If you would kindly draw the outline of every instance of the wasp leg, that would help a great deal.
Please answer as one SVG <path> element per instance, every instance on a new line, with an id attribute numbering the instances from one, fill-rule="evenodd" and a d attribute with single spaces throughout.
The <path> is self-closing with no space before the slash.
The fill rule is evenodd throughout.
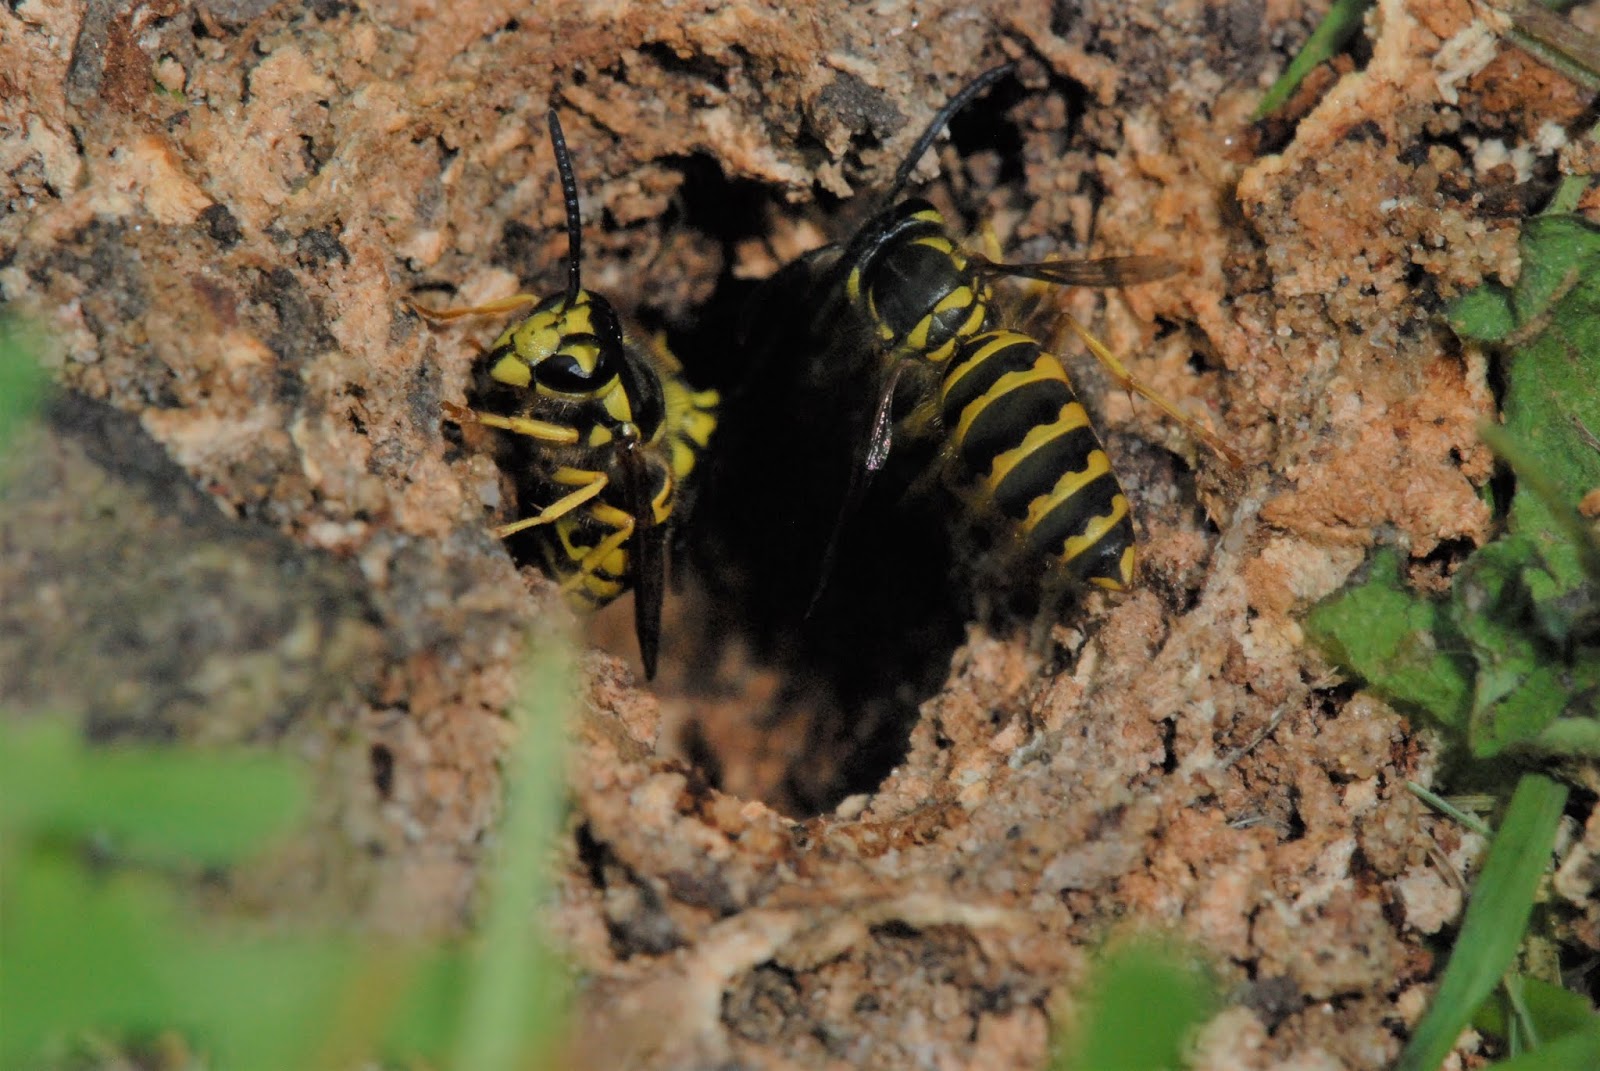
<path id="1" fill-rule="evenodd" d="M 546 443 L 568 445 L 578 443 L 580 436 L 577 428 L 524 417 L 507 417 L 494 414 L 486 414 L 448 402 L 442 402 L 441 407 L 449 419 L 459 424 L 472 422 L 527 436 Z"/>
<path id="2" fill-rule="evenodd" d="M 614 526 L 614 530 L 586 553 L 576 564 L 574 573 L 561 583 L 563 593 L 578 589 L 591 573 L 599 567 L 607 557 L 624 546 L 634 533 L 635 520 L 624 511 L 606 507 L 594 510 L 592 516 L 605 523 Z"/>
<path id="3" fill-rule="evenodd" d="M 1075 318 L 1063 311 L 1065 322 L 1118 384 L 1125 390 L 1138 394 L 1154 404 L 1183 427 L 1186 431 L 1236 468 L 1244 466 L 1244 459 L 1218 436 L 1212 433 L 1135 377 L 1116 356 Z"/>
<path id="4" fill-rule="evenodd" d="M 604 473 L 584 473 L 590 480 L 542 509 L 538 514 L 494 528 L 493 532 L 499 538 L 504 538 L 530 528 L 554 522 L 569 513 L 598 496 L 610 482 Z"/>
<path id="5" fill-rule="evenodd" d="M 660 634 L 662 578 L 659 572 L 651 578 L 647 549 L 643 544 L 634 547 L 634 556 L 627 566 L 634 576 L 635 603 L 635 630 L 646 679 L 653 679 L 656 673 Z M 563 581 L 560 589 L 565 594 L 579 589 L 600 569 L 608 557 L 639 539 L 647 541 L 662 530 L 656 525 L 642 527 L 634 516 L 626 511 L 602 505 L 590 512 L 594 519 L 613 527 L 613 531 L 575 563 L 573 574 Z M 656 561 L 658 571 L 662 560 L 657 556 Z"/>
<path id="6" fill-rule="evenodd" d="M 1039 657 L 1049 657 L 1053 647 L 1052 636 L 1055 625 L 1061 621 L 1068 605 L 1083 593 L 1085 586 L 1063 570 L 1053 570 L 1041 586 L 1038 606 L 1030 628 L 1028 650 Z"/>
<path id="7" fill-rule="evenodd" d="M 447 322 L 471 316 L 503 314 L 530 304 L 534 304 L 543 299 L 536 295 L 520 293 L 477 306 L 449 309 L 436 309 L 405 298 L 404 303 L 413 311 L 424 318 L 434 322 Z"/>

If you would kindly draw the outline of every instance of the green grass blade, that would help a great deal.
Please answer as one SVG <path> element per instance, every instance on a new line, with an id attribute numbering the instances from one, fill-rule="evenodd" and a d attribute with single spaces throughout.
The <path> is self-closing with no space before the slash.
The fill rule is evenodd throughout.
<path id="1" fill-rule="evenodd" d="M 0 314 L 0 478 L 4 475 L 6 459 L 11 455 L 11 441 L 37 416 L 48 380 L 36 361 L 43 348 L 42 336 L 31 324 L 12 315 Z"/>
<path id="2" fill-rule="evenodd" d="M 1567 796 L 1567 787 L 1543 775 L 1529 773 L 1521 778 L 1491 847 L 1467 907 L 1463 922 L 1433 1004 L 1397 1063 L 1397 1071 L 1436 1071 L 1449 1052 L 1481 1003 L 1490 996 L 1512 964 L 1531 915 L 1535 893 L 1547 867 L 1557 827 Z"/>
<path id="3" fill-rule="evenodd" d="M 1259 121 L 1286 102 L 1309 72 L 1342 50 L 1360 28 L 1367 8 L 1371 6 L 1373 0 L 1336 0 L 1322 21 L 1308 38 L 1301 50 L 1263 97 L 1252 118 Z"/>
<path id="4" fill-rule="evenodd" d="M 1476 815 L 1463 810 L 1447 799 L 1412 781 L 1407 781 L 1404 787 L 1420 800 L 1429 806 L 1470 830 L 1486 838 L 1492 837 L 1493 831 L 1491 827 Z"/>
<path id="5" fill-rule="evenodd" d="M 565 789 L 563 764 L 566 714 L 574 702 L 574 662 L 570 645 L 547 638 L 533 650 L 514 715 L 519 733 L 506 767 L 507 809 L 498 850 L 487 880 L 488 906 L 475 957 L 470 965 L 462 1027 L 453 1066 L 463 1071 L 506 1071 L 527 1065 L 527 1054 L 551 1043 L 564 1001 L 565 977 L 553 955 L 543 949 L 532 924 L 537 907 L 548 893 L 550 857 L 563 816 Z"/>

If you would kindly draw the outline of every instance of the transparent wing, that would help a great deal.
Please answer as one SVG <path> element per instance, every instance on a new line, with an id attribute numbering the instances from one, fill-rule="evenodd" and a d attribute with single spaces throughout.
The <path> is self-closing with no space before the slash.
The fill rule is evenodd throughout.
<path id="1" fill-rule="evenodd" d="M 1026 263 L 999 262 L 975 255 L 972 260 L 982 273 L 995 277 L 1009 276 L 1033 279 L 1062 286 L 1109 288 L 1122 287 L 1161 280 L 1180 273 L 1181 266 L 1167 259 L 1153 256 L 1133 255 L 1098 259 L 1053 261 Z"/>

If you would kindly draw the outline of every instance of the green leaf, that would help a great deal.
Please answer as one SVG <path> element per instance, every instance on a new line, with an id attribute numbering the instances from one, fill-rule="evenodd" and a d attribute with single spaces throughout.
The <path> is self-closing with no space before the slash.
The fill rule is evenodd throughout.
<path id="1" fill-rule="evenodd" d="M 87 747 L 73 728 L 58 721 L 41 721 L 30 725 L 0 724 L 0 779 L 8 788 L 0 802 L 0 829 L 27 829 L 35 836 L 70 841 L 103 840 L 112 850 L 127 857 L 152 862 L 193 861 L 210 864 L 225 864 L 257 851 L 263 839 L 297 822 L 307 800 L 303 780 L 283 758 L 260 753 L 179 751 L 125 746 Z"/>
<path id="2" fill-rule="evenodd" d="M 47 1041 L 98 1024 L 114 1024 L 132 1029 L 160 1027 L 160 1010 L 173 1007 L 169 996 L 159 991 L 162 927 L 173 925 L 174 913 L 165 889 L 147 877 L 121 874 L 94 883 L 79 861 L 54 854 L 18 859 L 8 850 L 1 891 L 5 906 L 0 916 L 0 1021 L 0 1064 L 18 1068 Z"/>
<path id="3" fill-rule="evenodd" d="M 1469 743 L 1474 754 L 1480 757 L 1492 757 L 1508 747 L 1539 739 L 1545 730 L 1565 714 L 1582 714 L 1585 710 L 1575 706 L 1578 697 L 1600 686 L 1600 663 L 1591 661 L 1572 665 L 1540 664 L 1523 680 L 1517 689 L 1481 711 L 1475 711 L 1469 734 Z"/>
<path id="4" fill-rule="evenodd" d="M 1525 221 L 1521 238 L 1522 268 L 1513 292 L 1518 324 L 1526 324 L 1553 311 L 1552 304 L 1573 294 L 1593 296 L 1600 283 L 1593 273 L 1600 262 L 1600 229 L 1578 214 L 1551 214 L 1532 217 Z M 1569 313 L 1560 329 L 1567 330 L 1578 323 Z"/>
<path id="5" fill-rule="evenodd" d="M 1600 1023 L 1587 1029 L 1570 1034 L 1514 1058 L 1491 1065 L 1491 1071 L 1586 1071 L 1600 1066 Z"/>
<path id="6" fill-rule="evenodd" d="M 67 1039 L 89 1029 L 128 1036 L 178 1028 L 214 1057 L 212 1066 L 261 1071 L 304 1065 L 317 1039 L 328 1034 L 341 981 L 340 961 L 349 957 L 339 941 L 229 937 L 194 926 L 179 910 L 172 888 L 153 875 L 121 870 L 92 874 L 78 858 L 62 852 L 39 850 L 8 860 L 3 887 L 5 910 L 0 916 L 0 942 L 7 952 L 0 964 L 0 1015 L 8 1026 L 0 1035 L 0 1063 L 21 1067 L 49 1041 Z"/>
<path id="7" fill-rule="evenodd" d="M 1185 1065 L 1192 1032 L 1217 1011 L 1218 999 L 1213 981 L 1187 956 L 1165 945 L 1141 942 L 1111 949 L 1096 967 L 1084 993 L 1083 1013 L 1076 1036 L 1058 1047 L 1051 1066 L 1056 1069 L 1116 1069 L 1120 1071 L 1172 1071 Z"/>
<path id="8" fill-rule="evenodd" d="M 1477 667 L 1471 714 L 1467 728 L 1468 744 L 1475 755 L 1486 758 L 1534 737 L 1567 711 L 1575 696 L 1600 685 L 1600 661 L 1585 660 L 1568 664 L 1556 642 L 1540 634 L 1533 612 L 1536 594 L 1528 589 L 1527 577 L 1541 574 L 1527 566 L 1534 552 L 1530 541 L 1514 535 L 1481 548 L 1457 571 L 1450 613 L 1456 629 L 1472 651 Z"/>
<path id="9" fill-rule="evenodd" d="M 1519 486 L 1511 507 L 1510 530 L 1533 540 L 1554 582 L 1553 590 L 1540 595 L 1543 601 L 1584 581 L 1580 547 L 1575 546 L 1569 518 L 1556 518 L 1557 511 L 1569 510 L 1587 491 L 1600 486 L 1600 450 L 1593 445 L 1600 432 L 1600 277 L 1600 231 L 1578 216 L 1540 216 L 1526 222 L 1521 242 L 1522 268 L 1514 294 L 1519 329 L 1538 328 L 1529 339 L 1514 348 L 1507 361 L 1507 389 L 1503 404 L 1504 434 L 1515 446 Z"/>
<path id="10" fill-rule="evenodd" d="M 1594 720 L 1600 661 L 1600 541 L 1575 508 L 1581 496 L 1600 485 L 1600 278 L 1600 229 L 1575 215 L 1549 214 L 1526 221 L 1521 239 L 1522 269 L 1514 290 L 1488 285 L 1458 300 L 1449 311 L 1453 325 L 1463 335 L 1504 344 L 1507 387 L 1501 427 L 1484 428 L 1483 437 L 1511 467 L 1517 479 L 1504 537 L 1474 553 L 1456 575 L 1448 620 L 1471 656 L 1472 697 L 1465 735 L 1473 755 L 1489 758 L 1512 746 L 1558 754 L 1593 754 L 1600 727 Z"/>
<path id="11" fill-rule="evenodd" d="M 1520 974 L 1506 976 L 1502 986 L 1473 1014 L 1472 1025 L 1475 1029 L 1509 1044 L 1513 1055 L 1535 1046 L 1587 1029 L 1596 1024 L 1595 1009 L 1584 995 L 1538 978 Z"/>
<path id="12" fill-rule="evenodd" d="M 1498 342 L 1510 335 L 1517 325 L 1510 290 L 1490 282 L 1472 290 L 1454 301 L 1447 310 L 1447 318 L 1453 330 L 1461 337 L 1486 342 Z"/>
<path id="13" fill-rule="evenodd" d="M 1397 1071 L 1435 1071 L 1453 1047 L 1455 1040 L 1513 963 L 1531 915 L 1535 894 L 1547 866 L 1567 793 L 1566 787 L 1541 774 L 1524 774 L 1519 781 L 1507 811 L 1490 846 L 1483 869 L 1472 892 L 1459 933 L 1433 1003 L 1402 1054 Z"/>
<path id="14" fill-rule="evenodd" d="M 1374 556 L 1365 582 L 1347 589 L 1316 606 L 1306 620 L 1306 635 L 1332 658 L 1364 679 L 1375 692 L 1390 701 L 1424 711 L 1446 726 L 1464 733 L 1472 709 L 1473 665 L 1442 604 L 1413 596 L 1402 584 L 1397 553 L 1387 547 Z"/>
<path id="15" fill-rule="evenodd" d="M 1531 1043 L 1538 1046 L 1597 1025 L 1594 1007 L 1584 995 L 1537 978 L 1515 975 L 1506 979 L 1506 989 L 1512 996 Z"/>
<path id="16" fill-rule="evenodd" d="M 1587 697 L 1587 708 L 1581 717 L 1568 717 L 1554 722 L 1529 743 L 1530 750 L 1556 756 L 1600 760 L 1600 701 L 1593 695 Z M 1600 661 L 1600 652 L 1591 652 L 1589 657 Z"/>

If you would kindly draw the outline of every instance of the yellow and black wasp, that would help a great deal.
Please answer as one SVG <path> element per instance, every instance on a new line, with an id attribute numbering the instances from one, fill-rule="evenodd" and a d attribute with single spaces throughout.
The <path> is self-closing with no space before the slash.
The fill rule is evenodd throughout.
<path id="1" fill-rule="evenodd" d="M 565 292 L 546 297 L 522 293 L 478 307 L 444 310 L 411 307 L 433 321 L 505 313 L 532 303 L 534 311 L 502 333 L 484 357 L 489 389 L 482 406 L 472 410 L 446 403 L 447 416 L 459 423 L 471 422 L 511 432 L 517 482 L 527 516 L 493 529 L 502 538 L 526 532 L 536 538 L 542 558 L 577 607 L 595 609 L 634 588 L 636 633 L 646 676 L 655 676 L 669 529 L 687 510 L 686 485 L 716 426 L 717 392 L 692 390 L 662 339 L 642 345 L 627 332 L 609 301 L 580 285 L 581 221 L 576 180 L 558 117 L 553 109 L 548 116 L 549 131 L 564 196 L 568 242 L 568 280 Z"/>
<path id="2" fill-rule="evenodd" d="M 900 165 L 881 208 L 844 244 L 821 248 L 788 265 L 770 279 L 748 335 L 753 364 L 745 392 L 762 400 L 742 407 L 775 414 L 785 397 L 813 423 L 843 411 L 830 430 L 806 434 L 806 453 L 767 486 L 763 515 L 785 505 L 811 512 L 809 540 L 828 531 L 815 573 L 827 574 L 841 530 L 861 509 L 868 483 L 880 479 L 891 453 L 910 456 L 910 471 L 937 475 L 975 521 L 992 532 L 1006 561 L 1042 564 L 1050 588 L 1078 582 L 1118 591 L 1133 584 L 1136 568 L 1135 536 L 1127 497 L 1058 357 L 1015 324 L 1012 310 L 992 286 L 1005 276 L 1064 286 L 1121 287 L 1167 277 L 1177 269 L 1160 258 L 1135 256 L 1093 260 L 1010 263 L 963 248 L 940 212 L 923 198 L 900 198 L 918 162 L 953 116 L 1013 69 L 1009 63 L 986 72 L 962 89 L 933 119 Z M 1233 451 L 1136 381 L 1121 363 L 1075 320 L 1066 321 L 1122 386 L 1153 400 L 1203 441 L 1236 463 Z M 866 526 L 900 523 L 904 542 L 909 524 L 879 517 Z M 788 437 L 805 434 L 794 427 L 767 432 Z M 879 554 L 884 563 L 896 553 L 890 541 Z M 725 517 L 739 506 L 724 499 L 719 510 Z M 853 524 L 851 540 L 872 534 Z M 829 499 L 827 484 L 849 489 Z"/>

